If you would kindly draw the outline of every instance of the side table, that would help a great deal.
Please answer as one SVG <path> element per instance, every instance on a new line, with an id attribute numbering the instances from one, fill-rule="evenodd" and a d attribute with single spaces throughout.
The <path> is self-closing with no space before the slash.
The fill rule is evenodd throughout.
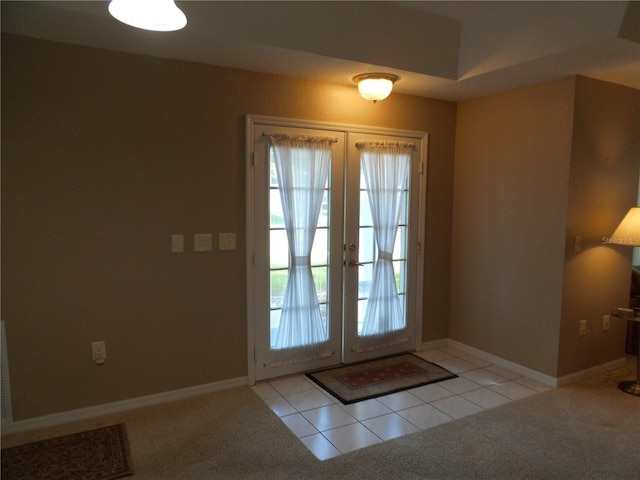
<path id="1" fill-rule="evenodd" d="M 623 381 L 618 384 L 618 388 L 626 393 L 637 396 L 640 396 L 640 346 L 639 344 L 638 359 L 636 377 L 636 381 Z M 640 316 L 622 315 L 615 310 L 611 313 L 616 317 L 625 320 L 629 321 L 638 322 L 640 323 Z"/>

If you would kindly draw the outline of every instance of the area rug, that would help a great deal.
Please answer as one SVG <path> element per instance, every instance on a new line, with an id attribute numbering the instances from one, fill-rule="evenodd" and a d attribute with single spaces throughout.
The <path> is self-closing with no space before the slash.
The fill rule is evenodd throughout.
<path id="1" fill-rule="evenodd" d="M 124 477 L 133 473 L 125 426 L 120 424 L 74 434 L 40 441 L 1 450 L 1 480 L 111 480 Z"/>
<path id="2" fill-rule="evenodd" d="M 456 377 L 456 375 L 438 366 L 412 354 L 402 354 L 390 357 L 308 373 L 308 377 L 344 404 L 348 404 L 393 393 L 420 386 Z"/>

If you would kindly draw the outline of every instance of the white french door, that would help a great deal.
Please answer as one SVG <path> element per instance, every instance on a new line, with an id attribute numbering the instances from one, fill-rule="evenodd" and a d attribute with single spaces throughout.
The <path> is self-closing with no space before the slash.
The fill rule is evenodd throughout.
<path id="1" fill-rule="evenodd" d="M 342 233 L 344 238 L 343 301 L 343 330 L 344 334 L 343 363 L 350 363 L 414 349 L 416 340 L 416 294 L 419 235 L 420 154 L 419 143 L 411 138 L 376 134 L 348 133 L 345 208 L 346 216 Z M 390 154 L 386 146 L 405 146 L 404 152 Z M 366 145 L 381 145 L 383 153 L 366 151 Z M 386 266 L 387 286 L 383 285 Z M 387 246 L 382 246 L 386 232 Z M 367 167 L 367 155 L 372 156 Z"/>
<path id="2" fill-rule="evenodd" d="M 402 135 L 363 132 L 315 124 L 310 125 L 262 117 L 248 117 L 248 146 L 252 152 L 248 175 L 248 302 L 250 358 L 250 377 L 260 380 L 343 363 L 350 363 L 414 349 L 420 338 L 422 258 L 418 249 L 423 235 L 422 208 L 425 182 L 423 173 L 426 134 Z M 329 164 L 326 174 L 319 166 L 317 147 L 319 141 L 324 143 L 323 155 L 328 154 Z M 278 144 L 280 138 L 297 140 L 283 147 Z M 306 241 L 310 242 L 306 251 L 301 245 Z"/>

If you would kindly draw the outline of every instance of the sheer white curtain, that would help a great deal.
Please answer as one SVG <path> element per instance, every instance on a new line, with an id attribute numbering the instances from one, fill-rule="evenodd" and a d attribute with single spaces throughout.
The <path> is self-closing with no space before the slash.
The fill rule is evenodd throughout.
<path id="1" fill-rule="evenodd" d="M 272 148 L 276 170 L 290 255 L 289 274 L 285 290 L 280 322 L 275 341 L 275 350 L 295 349 L 299 361 L 307 360 L 320 353 L 317 347 L 328 339 L 328 334 L 322 322 L 319 303 L 310 263 L 310 257 L 331 161 L 334 139 L 321 137 L 293 136 L 285 134 L 275 134 L 269 136 Z M 288 358 L 292 359 L 289 351 Z"/>
<path id="2" fill-rule="evenodd" d="M 366 185 L 369 203 L 372 215 L 374 233 L 377 246 L 377 258 L 374 265 L 371 289 L 365 313 L 359 344 L 359 348 L 375 348 L 375 346 L 386 346 L 397 342 L 397 331 L 405 328 L 406 321 L 397 288 L 392 259 L 395 241 L 403 206 L 404 193 L 407 188 L 414 145 L 395 142 L 363 142 L 357 144 L 360 154 L 361 166 Z"/>

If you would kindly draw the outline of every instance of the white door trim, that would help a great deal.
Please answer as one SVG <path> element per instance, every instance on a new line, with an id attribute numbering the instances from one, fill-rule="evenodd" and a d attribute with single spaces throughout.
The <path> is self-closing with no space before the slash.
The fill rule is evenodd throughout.
<path id="1" fill-rule="evenodd" d="M 416 282 L 415 305 L 415 349 L 420 349 L 422 342 L 422 323 L 423 301 L 424 267 L 424 247 L 426 216 L 426 204 L 428 133 L 419 131 L 404 130 L 315 121 L 293 119 L 277 117 L 247 114 L 245 121 L 245 199 L 246 203 L 245 214 L 245 242 L 246 246 L 245 259 L 246 264 L 247 326 L 247 377 L 249 385 L 254 385 L 256 380 L 255 357 L 256 340 L 255 331 L 255 324 L 257 316 L 255 309 L 255 273 L 254 264 L 255 240 L 254 223 L 255 219 L 254 204 L 254 182 L 253 173 L 255 124 L 275 125 L 285 127 L 314 129 L 319 130 L 343 131 L 347 133 L 360 133 L 408 137 L 413 138 L 420 143 L 420 157 L 421 167 L 418 224 L 419 257 Z"/>

